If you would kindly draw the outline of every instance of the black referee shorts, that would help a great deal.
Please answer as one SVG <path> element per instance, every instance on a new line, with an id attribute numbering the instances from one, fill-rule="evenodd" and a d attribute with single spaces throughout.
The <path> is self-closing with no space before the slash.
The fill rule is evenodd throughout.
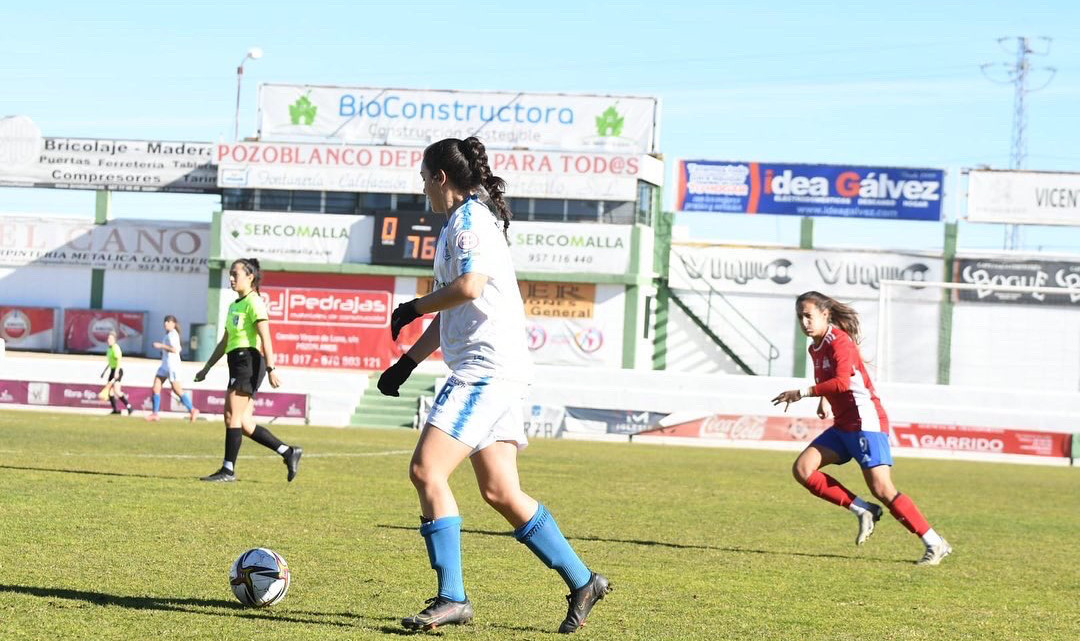
<path id="1" fill-rule="evenodd" d="M 117 383 L 121 382 L 123 375 L 123 368 L 115 368 L 114 369 L 110 369 L 110 373 L 107 382 L 112 382 Z"/>
<path id="2" fill-rule="evenodd" d="M 237 348 L 227 353 L 227 360 L 229 368 L 229 380 L 227 389 L 235 391 L 252 397 L 256 394 L 266 375 L 266 370 L 262 354 L 257 348 Z"/>

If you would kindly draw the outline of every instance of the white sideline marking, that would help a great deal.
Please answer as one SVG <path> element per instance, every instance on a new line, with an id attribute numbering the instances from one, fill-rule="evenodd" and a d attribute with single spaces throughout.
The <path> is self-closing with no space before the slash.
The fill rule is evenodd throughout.
<path id="1" fill-rule="evenodd" d="M 85 453 L 69 452 L 61 452 L 60 456 L 77 457 L 125 457 L 159 459 L 221 459 L 219 454 L 198 455 L 194 454 L 154 454 L 89 452 Z M 390 450 L 388 451 L 342 453 L 313 453 L 309 454 L 305 451 L 303 458 L 352 458 L 386 456 L 405 454 L 411 454 L 414 450 Z M 252 459 L 269 457 L 270 453 L 263 455 L 242 455 L 237 458 Z M 9 450 L 0 450 L 0 452 L 21 454 L 21 451 Z"/>

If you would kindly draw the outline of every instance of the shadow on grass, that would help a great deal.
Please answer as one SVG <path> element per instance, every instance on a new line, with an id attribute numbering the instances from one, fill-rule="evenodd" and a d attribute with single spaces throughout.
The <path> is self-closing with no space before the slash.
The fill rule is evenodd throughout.
<path id="1" fill-rule="evenodd" d="M 856 560 L 903 564 L 910 565 L 910 561 L 901 559 L 827 553 L 813 553 L 793 551 L 783 551 L 746 548 L 734 546 L 718 546 L 632 539 L 607 538 L 587 536 L 567 536 L 568 541 L 582 541 L 626 544 L 653 547 L 660 547 L 676 549 L 705 550 L 745 554 L 754 554 L 776 556 Z M 512 532 L 503 532 L 479 530 L 462 529 L 462 533 L 476 534 L 489 536 L 512 537 Z M 417 533 L 418 528 L 414 527 L 381 524 L 376 527 L 391 529 L 406 530 Z"/>
<path id="2" fill-rule="evenodd" d="M 99 471 L 71 469 L 5 465 L 0 465 L 0 469 L 5 469 L 29 471 L 75 474 L 108 476 L 142 478 L 148 478 L 174 480 L 188 479 L 193 477 L 177 476 L 154 475 L 131 473 Z"/>
<path id="3" fill-rule="evenodd" d="M 237 602 L 217 599 L 178 598 L 112 595 L 107 593 L 61 588 L 49 588 L 0 584 L 0 593 L 13 593 L 50 599 L 62 599 L 85 602 L 94 605 L 119 607 L 137 610 L 167 611 L 214 616 L 260 619 L 283 622 L 342 627 L 354 627 L 345 623 L 272 614 L 243 607 Z M 230 611 L 220 612 L 210 611 L 200 608 L 216 608 Z M 306 613 L 311 615 L 332 617 L 337 615 L 332 614 Z"/>
<path id="4" fill-rule="evenodd" d="M 0 469 L 6 469 L 28 471 L 46 472 L 101 476 L 123 477 L 156 479 L 193 481 L 199 479 L 199 477 L 191 476 L 172 476 L 143 474 L 119 472 L 86 470 L 57 468 L 50 468 L 26 466 L 0 465 Z M 243 479 L 239 482 L 246 483 L 261 483 L 257 480 Z"/>

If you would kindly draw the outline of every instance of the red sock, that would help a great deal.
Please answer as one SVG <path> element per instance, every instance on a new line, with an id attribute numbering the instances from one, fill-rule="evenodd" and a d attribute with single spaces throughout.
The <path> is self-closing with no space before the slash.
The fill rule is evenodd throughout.
<path id="1" fill-rule="evenodd" d="M 919 536 L 924 534 L 930 529 L 930 525 L 918 509 L 912 500 L 903 494 L 898 494 L 889 507 L 892 515 L 906 528 L 911 532 Z"/>
<path id="2" fill-rule="evenodd" d="M 828 501 L 842 507 L 848 507 L 857 496 L 851 492 L 840 483 L 830 476 L 819 471 L 814 471 L 806 481 L 806 487 L 812 494 Z"/>

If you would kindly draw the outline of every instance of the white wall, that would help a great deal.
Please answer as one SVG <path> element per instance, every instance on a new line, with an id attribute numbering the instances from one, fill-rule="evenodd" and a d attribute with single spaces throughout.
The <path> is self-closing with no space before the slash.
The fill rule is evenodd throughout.
<path id="1" fill-rule="evenodd" d="M 65 308 L 88 308 L 90 304 L 91 276 L 92 269 L 88 267 L 24 266 L 25 267 L 0 269 L 0 303 L 33 306 Z"/>
<path id="2" fill-rule="evenodd" d="M 207 274 L 199 273 L 190 274 L 118 271 L 105 271 L 103 308 L 148 312 L 146 332 L 146 356 L 153 357 L 161 354 L 151 346 L 153 342 L 162 340 L 164 335 L 163 322 L 164 316 L 171 314 L 177 317 L 186 357 L 186 347 L 191 334 L 191 323 L 207 323 Z"/>
<path id="3" fill-rule="evenodd" d="M 1048 390 L 1080 391 L 1080 309 L 1025 304 L 957 303 L 954 308 L 951 359 L 951 384 Z"/>

